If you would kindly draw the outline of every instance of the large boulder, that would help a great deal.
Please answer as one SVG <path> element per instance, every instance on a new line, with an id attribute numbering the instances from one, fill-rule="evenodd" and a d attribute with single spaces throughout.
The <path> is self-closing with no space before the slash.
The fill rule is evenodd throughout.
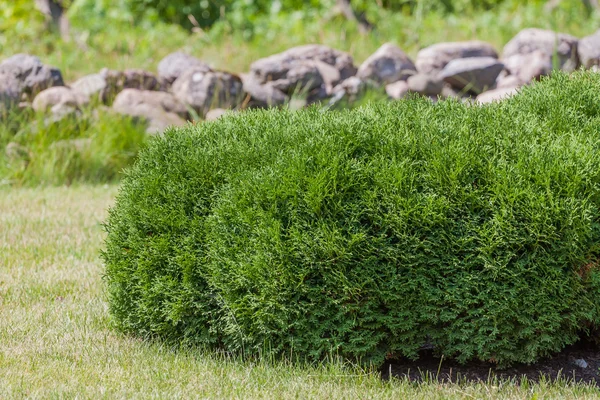
<path id="1" fill-rule="evenodd" d="M 392 99 L 397 100 L 404 98 L 409 92 L 409 89 L 407 81 L 401 80 L 387 85 L 385 86 L 386 94 Z"/>
<path id="2" fill-rule="evenodd" d="M 303 61 L 294 64 L 288 71 L 285 78 L 281 78 L 272 82 L 273 87 L 289 95 L 296 93 L 302 93 L 306 94 L 324 85 L 324 80 L 317 66 L 312 61 Z"/>
<path id="3" fill-rule="evenodd" d="M 600 29 L 593 34 L 585 37 L 579 40 L 578 45 L 578 54 L 580 62 L 582 66 L 588 69 L 594 66 L 600 66 Z"/>
<path id="4" fill-rule="evenodd" d="M 552 57 L 547 55 L 544 51 L 537 50 L 530 53 L 516 54 L 506 57 L 503 60 L 508 77 L 514 77 L 522 84 L 526 84 L 543 76 L 549 75 L 553 68 Z M 502 77 L 502 81 L 506 79 L 506 77 Z M 510 86 L 505 84 L 500 85 L 501 86 Z"/>
<path id="5" fill-rule="evenodd" d="M 479 41 L 466 41 L 462 42 L 448 42 L 440 43 L 430 46 L 419 51 L 415 64 L 418 71 L 425 74 L 435 75 L 442 71 L 447 64 L 454 59 L 476 57 L 487 57 L 498 58 L 498 54 L 490 43 Z"/>
<path id="6" fill-rule="evenodd" d="M 570 72 L 574 71 L 579 66 L 578 45 L 578 39 L 573 36 L 548 30 L 534 28 L 530 28 L 521 31 L 505 45 L 502 58 L 506 59 L 512 56 L 529 54 L 538 51 L 546 57 L 552 65 L 552 58 L 556 55 L 557 66 L 561 69 Z"/>
<path id="7" fill-rule="evenodd" d="M 418 93 L 423 95 L 432 97 L 437 96 L 441 94 L 444 86 L 442 81 L 436 76 L 418 73 L 408 78 L 407 83 L 407 89 L 411 92 Z"/>
<path id="8" fill-rule="evenodd" d="M 416 73 L 416 67 L 410 58 L 398 47 L 391 43 L 387 43 L 382 46 L 373 54 L 362 63 L 357 72 L 357 76 L 363 80 L 368 81 L 372 81 L 378 84 L 387 85 L 400 80 L 404 80 Z"/>
<path id="9" fill-rule="evenodd" d="M 7 81 L 9 80 L 18 84 L 18 91 L 30 98 L 32 98 L 44 89 L 55 86 L 63 86 L 64 84 L 60 70 L 43 64 L 39 58 L 26 54 L 17 54 L 7 59 L 0 63 L 0 81 Z"/>
<path id="10" fill-rule="evenodd" d="M 3 115 L 3 114 L 12 109 L 19 104 L 20 96 L 20 82 L 15 78 L 11 76 L 0 76 L 0 119 Z"/>
<path id="11" fill-rule="evenodd" d="M 144 104 L 161 109 L 167 112 L 176 114 L 183 118 L 189 118 L 189 113 L 187 107 L 182 103 L 171 93 L 134 89 L 125 89 L 115 98 L 115 102 L 112 104 L 118 108 L 135 107 L 140 104 Z"/>
<path id="12" fill-rule="evenodd" d="M 243 90 L 245 93 L 245 98 L 243 102 L 244 107 L 257 108 L 264 108 L 280 106 L 289 100 L 288 96 L 280 90 L 274 87 L 272 82 L 261 83 L 251 74 L 241 74 L 240 77 L 243 83 Z"/>
<path id="13" fill-rule="evenodd" d="M 100 71 L 100 75 L 106 82 L 106 86 L 101 93 L 101 97 L 104 102 L 110 103 L 118 93 L 125 89 L 153 90 L 156 91 L 161 90 L 162 87 L 157 77 L 150 72 L 139 69 L 129 69 L 121 71 L 104 68 L 104 69 Z"/>
<path id="14" fill-rule="evenodd" d="M 277 54 L 255 61 L 251 66 L 251 73 L 257 78 L 260 83 L 282 79 L 285 79 L 289 71 L 296 66 L 299 62 L 308 60 L 319 61 L 334 67 L 339 71 L 339 81 L 343 80 L 355 74 L 357 70 L 353 63 L 352 57 L 347 53 L 322 45 L 311 44 L 295 47 L 281 53 Z"/>
<path id="15" fill-rule="evenodd" d="M 202 116 L 211 109 L 216 108 L 232 108 L 240 105 L 244 97 L 243 84 L 241 80 L 238 76 L 226 72 L 218 71 L 212 71 L 206 72 L 203 68 L 186 70 L 173 84 L 172 92 L 179 101 L 191 107 Z"/>
<path id="16" fill-rule="evenodd" d="M 329 103 L 331 105 L 335 104 L 342 100 L 353 102 L 357 100 L 362 97 L 368 87 L 368 83 L 356 76 L 351 77 L 346 79 L 336 86 L 332 91 L 332 96 Z"/>
<path id="17" fill-rule="evenodd" d="M 449 84 L 456 89 L 471 92 L 478 94 L 486 90 L 494 85 L 498 76 L 504 68 L 504 64 L 495 58 L 489 57 L 471 57 L 451 60 L 440 73 L 439 77 L 445 82 Z"/>
<path id="18" fill-rule="evenodd" d="M 198 58 L 191 56 L 183 52 L 176 52 L 170 54 L 161 60 L 158 65 L 158 77 L 161 83 L 166 85 L 170 85 L 186 71 L 193 68 L 197 70 L 203 70 L 207 72 L 211 71 L 210 66 Z"/>
<path id="19" fill-rule="evenodd" d="M 71 88 L 63 86 L 55 86 L 47 89 L 39 93 L 34 99 L 32 103 L 32 107 L 35 111 L 40 112 L 66 107 L 79 108 L 87 103 L 87 98 L 73 91 Z"/>
<path id="20" fill-rule="evenodd" d="M 92 74 L 83 77 L 79 79 L 70 85 L 71 89 L 79 95 L 88 99 L 88 101 L 102 101 L 102 94 L 107 87 L 107 82 L 105 78 L 100 74 Z"/>
<path id="21" fill-rule="evenodd" d="M 151 134 L 160 133 L 170 126 L 180 126 L 185 125 L 186 121 L 177 113 L 183 113 L 184 107 L 169 93 L 150 91 L 146 91 L 135 89 L 125 89 L 118 94 L 115 99 L 112 106 L 113 110 L 120 114 L 126 115 L 142 119 L 148 122 L 147 133 Z"/>

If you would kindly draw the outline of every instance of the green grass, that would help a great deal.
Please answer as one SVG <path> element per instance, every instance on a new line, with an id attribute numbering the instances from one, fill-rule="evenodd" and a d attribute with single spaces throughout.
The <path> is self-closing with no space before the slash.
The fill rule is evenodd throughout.
<path id="1" fill-rule="evenodd" d="M 129 166 L 146 141 L 145 124 L 124 116 L 102 109 L 85 108 L 79 115 L 69 116 L 53 122 L 51 115 L 36 114 L 31 111 L 16 111 L 10 113 L 0 126 L 0 185 L 50 185 L 71 184 L 80 182 L 101 183 L 116 181 L 124 167 Z M 9 145 L 18 147 L 17 151 L 6 150 Z"/>
<path id="2" fill-rule="evenodd" d="M 598 389 L 590 386 L 561 383 L 524 384 L 493 382 L 485 384 L 413 384 L 403 381 L 382 382 L 376 374 L 336 363 L 307 367 L 264 361 L 250 363 L 197 351 L 180 351 L 116 333 L 111 327 L 101 275 L 103 268 L 97 255 L 103 236 L 100 223 L 106 216 L 106 209 L 112 202 L 117 190 L 116 186 L 77 186 L 68 188 L 63 187 L 0 189 L 0 399 L 34 398 L 209 398 L 322 399 L 355 398 L 448 399 L 494 398 L 499 399 L 599 399 Z"/>

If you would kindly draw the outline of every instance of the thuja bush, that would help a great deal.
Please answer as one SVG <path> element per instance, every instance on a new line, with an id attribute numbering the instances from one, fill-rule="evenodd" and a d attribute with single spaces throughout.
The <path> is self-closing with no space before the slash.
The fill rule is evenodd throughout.
<path id="1" fill-rule="evenodd" d="M 315 361 L 334 354 L 377 364 L 392 354 L 416 358 L 423 345 L 433 345 L 437 353 L 463 362 L 476 359 L 501 363 L 531 362 L 562 349 L 593 329 L 600 319 L 600 272 L 598 268 L 600 232 L 600 75 L 579 73 L 571 77 L 560 74 L 524 89 L 520 95 L 501 103 L 482 106 L 414 98 L 393 103 L 371 104 L 353 111 L 335 112 L 314 108 L 296 112 L 275 110 L 240 113 L 215 122 L 171 131 L 153 141 L 128 172 L 105 226 L 108 234 L 104 252 L 110 309 L 119 328 L 139 335 L 245 354 L 269 354 Z"/>

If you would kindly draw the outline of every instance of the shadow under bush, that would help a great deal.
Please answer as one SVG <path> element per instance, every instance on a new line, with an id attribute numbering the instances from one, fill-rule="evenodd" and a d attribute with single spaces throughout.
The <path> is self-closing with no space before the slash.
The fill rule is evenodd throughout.
<path id="1" fill-rule="evenodd" d="M 600 273 L 597 266 L 600 238 L 600 75 L 579 73 L 569 77 L 561 73 L 523 90 L 521 94 L 502 103 L 478 107 L 445 100 L 435 105 L 425 99 L 373 104 L 349 112 L 327 112 L 314 108 L 297 112 L 270 110 L 231 115 L 216 122 L 172 131 L 153 140 L 127 174 L 105 227 L 108 233 L 103 253 L 111 312 L 119 328 L 136 334 L 249 354 L 291 355 L 303 359 L 321 359 L 331 353 L 376 364 L 393 354 L 415 358 L 422 345 L 433 345 L 438 353 L 462 362 L 478 359 L 500 363 L 532 362 L 577 341 L 579 331 L 598 325 L 600 306 Z"/>

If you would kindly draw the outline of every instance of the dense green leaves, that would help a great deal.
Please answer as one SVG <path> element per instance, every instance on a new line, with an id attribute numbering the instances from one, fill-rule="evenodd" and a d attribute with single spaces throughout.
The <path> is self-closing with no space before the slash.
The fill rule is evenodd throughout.
<path id="1" fill-rule="evenodd" d="M 600 273 L 596 267 L 600 240 L 600 75 L 579 73 L 571 77 L 560 74 L 523 90 L 522 94 L 500 104 L 473 106 L 447 100 L 434 105 L 426 99 L 374 104 L 353 111 L 333 112 L 314 108 L 297 112 L 272 110 L 241 113 L 213 123 L 172 131 L 153 141 L 127 175 L 106 226 L 108 234 L 104 256 L 111 311 L 119 327 L 125 331 L 252 354 L 262 352 L 317 360 L 331 353 L 378 364 L 390 353 L 416 358 L 420 346 L 431 343 L 440 354 L 463 361 L 473 359 L 492 360 L 503 364 L 534 361 L 576 341 L 583 330 L 598 323 L 600 308 Z"/>

